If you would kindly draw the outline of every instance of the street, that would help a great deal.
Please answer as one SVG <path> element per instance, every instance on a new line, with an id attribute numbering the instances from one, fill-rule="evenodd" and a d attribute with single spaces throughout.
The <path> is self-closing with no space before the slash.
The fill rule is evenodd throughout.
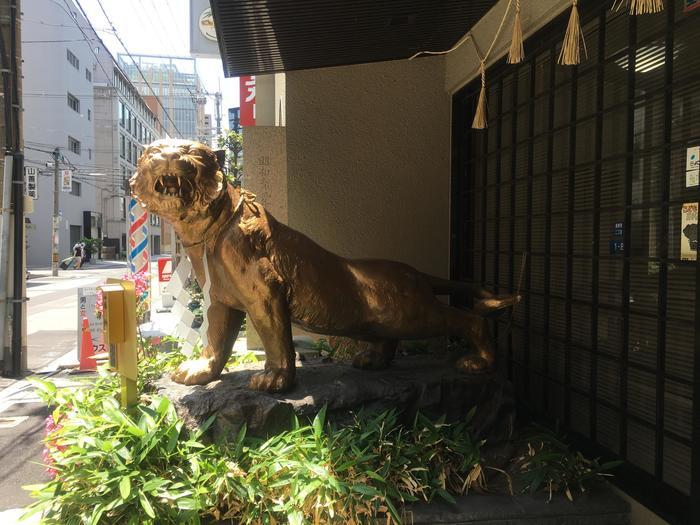
<path id="1" fill-rule="evenodd" d="M 59 365 L 77 363 L 77 287 L 95 286 L 108 277 L 121 277 L 126 271 L 126 264 L 122 262 L 105 262 L 99 261 L 85 266 L 80 270 L 59 271 L 59 277 L 51 277 L 51 270 L 32 270 L 27 285 L 28 304 L 27 321 L 27 364 L 30 371 L 45 376 L 54 374 Z M 47 480 L 41 460 L 44 432 L 44 421 L 49 411 L 36 396 L 27 380 L 2 378 L 0 397 L 0 460 L 5 467 L 0 475 L 0 524 L 14 523 L 15 511 L 1 512 L 27 506 L 32 500 L 22 486 Z"/>

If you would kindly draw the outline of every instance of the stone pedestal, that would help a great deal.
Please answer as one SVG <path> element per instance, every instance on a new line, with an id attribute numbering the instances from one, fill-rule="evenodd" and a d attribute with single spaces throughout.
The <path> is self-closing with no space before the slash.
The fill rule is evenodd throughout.
<path id="1" fill-rule="evenodd" d="M 277 395 L 251 391 L 246 385 L 252 374 L 264 366 L 261 362 L 223 375 L 221 379 L 204 386 L 187 387 L 163 378 L 158 383 L 158 391 L 172 399 L 179 414 L 192 429 L 213 415 L 217 416 L 211 430 L 214 438 L 234 439 L 244 422 L 250 434 L 264 436 L 289 428 L 294 413 L 301 419 L 311 418 L 326 404 L 329 419 L 341 422 L 360 410 L 383 410 L 394 408 L 402 412 L 408 424 L 417 410 L 434 416 L 446 414 L 449 419 L 463 419 L 473 407 L 477 407 L 472 422 L 475 435 L 487 440 L 487 465 L 505 467 L 514 452 L 507 440 L 512 433 L 515 413 L 510 383 L 496 374 L 464 375 L 455 371 L 449 362 L 429 356 L 399 356 L 389 369 L 381 371 L 361 371 L 348 364 L 311 359 L 298 363 L 296 387 L 291 392 Z M 577 492 L 574 504 L 557 494 L 549 504 L 545 492 L 533 495 L 473 494 L 457 498 L 455 505 L 439 500 L 405 507 L 406 523 L 421 525 L 473 524 L 490 525 L 623 525 L 629 524 L 628 505 L 604 486 L 582 495 Z"/>
<path id="2" fill-rule="evenodd" d="M 456 504 L 450 504 L 440 500 L 412 505 L 406 509 L 407 518 L 404 522 L 416 525 L 579 525 L 626 525 L 630 524 L 629 505 L 604 484 L 593 488 L 585 494 L 576 493 L 574 502 L 571 502 L 562 495 L 556 495 L 548 503 L 547 494 L 543 493 L 510 496 L 502 494 L 475 494 L 456 498 Z"/>
<path id="3" fill-rule="evenodd" d="M 174 383 L 167 378 L 158 381 L 158 391 L 173 400 L 179 414 L 189 427 L 195 427 L 213 415 L 217 416 L 212 428 L 213 438 L 233 439 L 245 422 L 250 435 L 266 436 L 289 428 L 293 414 L 310 420 L 326 404 L 329 420 L 342 422 L 361 409 L 378 411 L 393 408 L 397 409 L 410 419 L 417 410 L 434 415 L 446 414 L 449 419 L 463 419 L 474 406 L 478 407 L 473 419 L 475 433 L 493 443 L 506 439 L 512 432 L 514 412 L 511 384 L 495 374 L 464 375 L 456 371 L 449 362 L 429 356 L 400 356 L 389 369 L 378 371 L 362 371 L 344 363 L 325 363 L 318 359 L 310 359 L 298 364 L 296 386 L 290 393 L 272 394 L 248 390 L 247 384 L 252 374 L 263 368 L 263 363 L 248 364 L 242 369 L 226 373 L 218 380 L 207 385 L 190 387 Z"/>

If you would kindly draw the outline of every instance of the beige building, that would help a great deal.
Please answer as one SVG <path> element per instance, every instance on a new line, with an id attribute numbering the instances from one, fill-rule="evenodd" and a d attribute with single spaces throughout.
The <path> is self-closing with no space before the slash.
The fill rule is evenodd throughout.
<path id="1" fill-rule="evenodd" d="M 519 291 L 526 297 L 510 324 L 507 319 L 493 324 L 502 366 L 515 385 L 523 412 L 546 424 L 564 429 L 588 455 L 625 461 L 613 480 L 633 501 L 633 523 L 700 523 L 700 380 L 697 233 L 698 174 L 692 159 L 700 153 L 700 52 L 700 9 L 687 9 L 694 2 L 668 1 L 661 13 L 635 16 L 597 0 L 578 5 L 587 53 L 578 67 L 557 65 L 572 2 L 557 0 L 520 3 L 525 60 L 515 66 L 504 61 L 511 41 L 515 2 L 346 2 L 331 13 L 269 6 L 249 19 L 245 35 L 218 21 L 245 19 L 248 1 L 211 0 L 227 76 L 256 75 L 256 126 L 243 129 L 246 164 L 244 182 L 276 216 L 331 250 L 348 257 L 379 257 L 400 260 L 437 276 L 476 281 L 499 293 Z M 480 91 L 480 58 L 489 53 L 485 65 L 488 129 L 470 129 Z M 450 53 L 411 59 L 416 52 L 446 50 L 460 44 Z"/>

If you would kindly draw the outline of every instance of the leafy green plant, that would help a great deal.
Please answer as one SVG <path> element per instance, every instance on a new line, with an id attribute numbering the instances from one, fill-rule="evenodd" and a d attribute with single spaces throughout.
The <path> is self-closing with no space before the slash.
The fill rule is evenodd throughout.
<path id="1" fill-rule="evenodd" d="M 389 524 L 402 522 L 400 509 L 404 503 L 415 501 L 429 501 L 437 496 L 454 502 L 452 494 L 463 494 L 478 480 L 474 473 L 480 471 L 480 443 L 472 441 L 463 424 L 452 426 L 441 421 L 433 422 L 418 414 L 410 428 L 399 424 L 395 410 L 373 415 L 359 414 L 351 425 L 339 428 L 325 424 L 325 407 L 309 425 L 302 425 L 295 418 L 292 430 L 264 440 L 239 438 L 239 447 L 243 444 L 241 460 L 238 464 L 242 478 L 239 487 L 243 490 L 236 499 L 229 499 L 220 516 L 244 524 L 287 522 L 291 524 L 322 523 L 354 524 L 373 523 L 380 516 Z"/>
<path id="2" fill-rule="evenodd" d="M 90 238 L 86 237 L 82 237 L 79 242 L 84 244 L 87 251 L 92 254 L 98 253 L 102 245 L 101 239 Z"/>
<path id="3" fill-rule="evenodd" d="M 257 356 L 251 351 L 249 351 L 241 354 L 237 353 L 232 353 L 228 360 L 226 364 L 226 369 L 234 369 L 239 367 L 245 364 L 254 363 L 258 361 Z"/>
<path id="4" fill-rule="evenodd" d="M 47 465 L 56 476 L 48 483 L 29 487 L 37 500 L 28 511 L 42 513 L 45 524 L 198 523 L 208 519 L 230 519 L 239 524 L 374 524 L 378 518 L 390 525 L 402 523 L 404 504 L 440 498 L 454 503 L 454 496 L 486 488 L 481 452 L 483 442 L 472 438 L 468 425 L 474 409 L 462 423 L 452 424 L 417 414 L 409 424 L 403 424 L 397 411 L 356 414 L 350 424 L 339 426 L 327 423 L 325 407 L 308 425 L 295 418 L 291 430 L 263 439 L 250 437 L 244 427 L 232 444 L 208 443 L 204 435 L 212 419 L 195 431 L 187 430 L 168 398 L 152 395 L 154 381 L 185 359 L 180 352 L 143 351 L 139 372 L 140 404 L 129 412 L 119 408 L 119 379 L 103 367 L 85 387 L 59 389 L 51 381 L 32 380 L 40 396 L 53 410 L 47 425 Z M 526 491 L 563 492 L 571 500 L 574 488 L 582 491 L 617 465 L 586 459 L 553 434 L 538 428 L 523 439 L 523 454 L 514 462 L 515 482 Z M 235 366 L 255 358 L 253 354 L 236 355 L 228 365 Z"/>
<path id="5" fill-rule="evenodd" d="M 224 149 L 226 154 L 224 170 L 227 180 L 235 185 L 240 185 L 243 174 L 243 168 L 240 162 L 241 155 L 243 150 L 243 140 L 241 131 L 227 129 L 217 136 L 217 146 Z"/>
<path id="6" fill-rule="evenodd" d="M 66 411 L 56 435 L 51 437 L 61 446 L 53 452 L 56 477 L 46 484 L 28 487 L 38 501 L 31 506 L 30 513 L 42 511 L 44 523 L 78 524 L 117 523 L 200 523 L 200 515 L 212 509 L 219 496 L 210 490 L 215 478 L 227 476 L 227 463 L 234 459 L 231 450 L 224 457 L 217 447 L 203 445 L 201 438 L 211 420 L 193 434 L 185 430 L 170 401 L 164 397 L 154 397 L 149 404 L 140 404 L 132 414 L 122 411 L 113 396 L 103 396 L 97 402 L 90 388 L 69 392 L 57 389 L 51 382 L 33 380 L 45 399 Z"/>
<path id="7" fill-rule="evenodd" d="M 319 356 L 324 357 L 331 357 L 332 359 L 334 353 L 334 349 L 330 346 L 327 339 L 323 338 L 319 338 L 311 344 L 314 351 L 318 352 Z"/>
<path id="8" fill-rule="evenodd" d="M 208 516 L 218 519 L 230 518 L 241 524 L 276 523 L 373 523 L 378 516 L 390 523 L 401 523 L 401 505 L 414 501 L 429 501 L 437 496 L 453 502 L 453 494 L 463 494 L 474 486 L 484 485 L 480 462 L 480 442 L 472 440 L 465 424 L 452 425 L 417 415 L 410 426 L 401 425 L 395 410 L 374 415 L 358 414 L 350 426 L 336 427 L 325 423 L 325 407 L 310 424 L 303 425 L 295 418 L 293 429 L 264 440 L 246 436 L 244 428 L 232 444 L 206 444 L 203 435 L 211 420 L 195 432 L 187 431 L 168 398 L 147 395 L 133 411 L 124 412 L 117 403 L 118 380 L 103 369 L 91 388 L 59 389 L 50 381 L 32 380 L 46 403 L 55 408 L 49 433 L 51 465 L 57 476 L 46 484 L 30 487 L 36 500 L 29 512 L 42 512 L 45 523 L 197 523 Z"/>
<path id="9" fill-rule="evenodd" d="M 527 434 L 523 440 L 525 447 L 525 452 L 515 460 L 517 480 L 523 485 L 523 492 L 528 491 L 532 493 L 543 490 L 547 492 L 550 501 L 554 493 L 563 493 L 571 502 L 574 498 L 573 490 L 578 489 L 581 493 L 585 492 L 590 485 L 604 477 L 611 476 L 610 471 L 622 463 L 618 461 L 599 463 L 597 459 L 587 459 L 580 452 L 572 450 L 560 437 L 544 428 L 535 427 L 533 431 Z"/>

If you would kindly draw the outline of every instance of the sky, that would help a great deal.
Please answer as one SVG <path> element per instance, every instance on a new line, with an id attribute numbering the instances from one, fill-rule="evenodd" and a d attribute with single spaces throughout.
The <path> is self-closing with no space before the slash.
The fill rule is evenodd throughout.
<path id="1" fill-rule="evenodd" d="M 117 33 L 131 54 L 146 54 L 189 57 L 189 0 L 100 0 Z M 225 78 L 220 58 L 212 59 L 197 59 L 197 71 L 205 90 L 212 94 L 220 89 L 223 95 L 222 112 L 222 128 L 228 128 L 228 108 L 238 106 L 238 78 Z M 73 0 L 80 3 L 98 34 L 115 57 L 125 51 L 112 31 L 100 7 L 98 0 Z M 212 114 L 212 125 L 215 125 L 215 109 L 214 96 L 207 99 L 206 113 Z"/>

